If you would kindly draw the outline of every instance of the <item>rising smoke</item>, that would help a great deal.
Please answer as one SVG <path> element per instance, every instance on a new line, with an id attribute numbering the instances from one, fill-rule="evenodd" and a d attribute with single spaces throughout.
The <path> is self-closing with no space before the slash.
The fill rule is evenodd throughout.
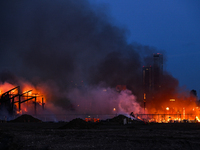
<path id="1" fill-rule="evenodd" d="M 0 18 L 1 22 L 0 27 L 0 59 L 1 83 L 8 82 L 15 85 L 20 84 L 21 79 L 28 81 L 38 89 L 42 89 L 46 95 L 46 99 L 54 104 L 67 110 L 71 109 L 75 106 L 83 104 L 87 100 L 94 106 L 99 106 L 99 111 L 91 109 L 89 112 L 99 113 L 105 107 L 104 112 L 110 113 L 109 105 L 120 99 L 115 96 L 118 94 L 134 102 L 135 109 L 140 107 L 135 100 L 141 92 L 142 84 L 142 73 L 141 69 L 143 65 L 148 65 L 153 52 L 156 52 L 156 49 L 138 44 L 127 44 L 127 30 L 117 27 L 110 23 L 110 17 L 102 10 L 98 13 L 87 1 L 77 0 L 21 0 L 17 1 L 13 0 L 2 0 L 0 3 Z M 132 91 L 135 96 L 123 93 L 119 94 L 114 89 L 117 85 L 127 85 L 128 89 Z M 121 110 L 128 111 L 132 110 L 124 105 L 119 106 Z M 109 89 L 107 93 L 102 93 L 104 89 Z M 87 89 L 80 90 L 79 85 Z"/>

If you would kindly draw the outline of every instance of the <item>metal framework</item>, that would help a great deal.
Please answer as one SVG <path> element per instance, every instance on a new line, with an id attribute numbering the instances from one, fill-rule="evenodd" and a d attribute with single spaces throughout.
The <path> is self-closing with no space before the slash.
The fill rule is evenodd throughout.
<path id="1" fill-rule="evenodd" d="M 20 86 L 18 86 L 2 94 L 0 98 L 0 108 L 5 108 L 10 114 L 14 114 L 16 110 L 15 111 L 14 104 L 17 103 L 18 105 L 18 110 L 20 113 L 21 109 L 21 104 L 23 103 L 34 99 L 34 105 L 35 115 L 36 113 L 36 107 L 37 101 L 37 97 L 42 97 L 42 108 L 44 109 L 43 97 L 42 96 L 38 96 L 29 94 L 32 90 L 27 91 L 22 93 L 20 93 Z"/>

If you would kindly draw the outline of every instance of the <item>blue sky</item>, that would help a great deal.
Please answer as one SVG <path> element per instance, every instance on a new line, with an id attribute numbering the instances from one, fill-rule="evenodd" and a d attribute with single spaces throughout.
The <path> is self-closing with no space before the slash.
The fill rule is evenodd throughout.
<path id="1" fill-rule="evenodd" d="M 200 73 L 200 59 L 199 61 L 200 53 L 200 0 L 90 0 L 91 4 L 99 5 L 100 7 L 105 9 L 105 10 L 112 19 L 113 24 L 129 29 L 129 33 L 127 41 L 130 42 L 137 42 L 144 45 L 148 45 L 164 51 L 167 59 L 167 61 L 164 65 L 164 69 L 171 73 L 173 76 L 179 80 L 180 86 L 185 86 L 189 90 L 193 89 L 197 90 L 197 93 L 200 93 L 200 81 L 199 77 Z"/>

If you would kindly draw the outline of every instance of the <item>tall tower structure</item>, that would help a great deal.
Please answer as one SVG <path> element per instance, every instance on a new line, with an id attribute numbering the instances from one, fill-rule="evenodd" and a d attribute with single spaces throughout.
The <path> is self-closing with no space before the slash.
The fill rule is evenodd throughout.
<path id="1" fill-rule="evenodd" d="M 153 99 L 155 92 L 159 90 L 161 88 L 161 84 L 163 75 L 163 55 L 159 53 L 155 53 L 157 54 L 153 54 L 153 66 L 145 67 L 143 66 L 142 74 L 143 80 L 143 94 L 144 110 L 144 114 L 146 109 L 146 103 L 148 106 L 148 101 L 152 99 Z"/>
<path id="2" fill-rule="evenodd" d="M 151 66 L 149 67 L 144 67 L 143 65 L 143 73 L 142 71 L 143 79 L 143 96 L 144 108 L 144 112 L 145 114 L 146 105 L 146 101 L 147 101 L 149 100 L 151 96 L 150 96 L 153 89 L 153 82 L 152 78 L 153 80 L 152 74 L 153 76 L 152 72 L 152 68 Z"/>
<path id="3" fill-rule="evenodd" d="M 143 87 L 144 93 L 147 93 L 151 91 L 152 89 L 152 82 L 153 84 L 152 78 L 153 80 L 152 75 L 152 67 L 151 66 L 149 67 L 143 67 Z"/>
<path id="4" fill-rule="evenodd" d="M 155 53 L 157 54 L 153 54 L 153 61 L 154 59 L 153 68 L 153 86 L 154 90 L 159 90 L 161 88 L 161 84 L 163 73 L 163 55 L 159 53 Z"/>

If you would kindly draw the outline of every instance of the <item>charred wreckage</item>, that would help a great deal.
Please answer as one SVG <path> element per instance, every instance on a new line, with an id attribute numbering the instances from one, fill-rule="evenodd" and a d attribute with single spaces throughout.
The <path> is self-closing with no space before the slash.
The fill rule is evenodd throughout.
<path id="1" fill-rule="evenodd" d="M 5 110 L 10 114 L 8 115 L 12 115 L 19 114 L 21 111 L 21 105 L 26 102 L 31 101 L 33 102 L 34 106 L 34 112 L 36 115 L 36 110 L 37 106 L 40 102 L 37 101 L 37 98 L 40 97 L 42 98 L 42 103 L 41 101 L 42 109 L 44 109 L 45 104 L 42 96 L 38 95 L 37 93 L 33 94 L 32 91 L 33 90 L 29 90 L 21 93 L 20 88 L 20 86 L 16 86 L 18 87 L 13 88 L 6 92 L 0 95 L 0 110 Z"/>

